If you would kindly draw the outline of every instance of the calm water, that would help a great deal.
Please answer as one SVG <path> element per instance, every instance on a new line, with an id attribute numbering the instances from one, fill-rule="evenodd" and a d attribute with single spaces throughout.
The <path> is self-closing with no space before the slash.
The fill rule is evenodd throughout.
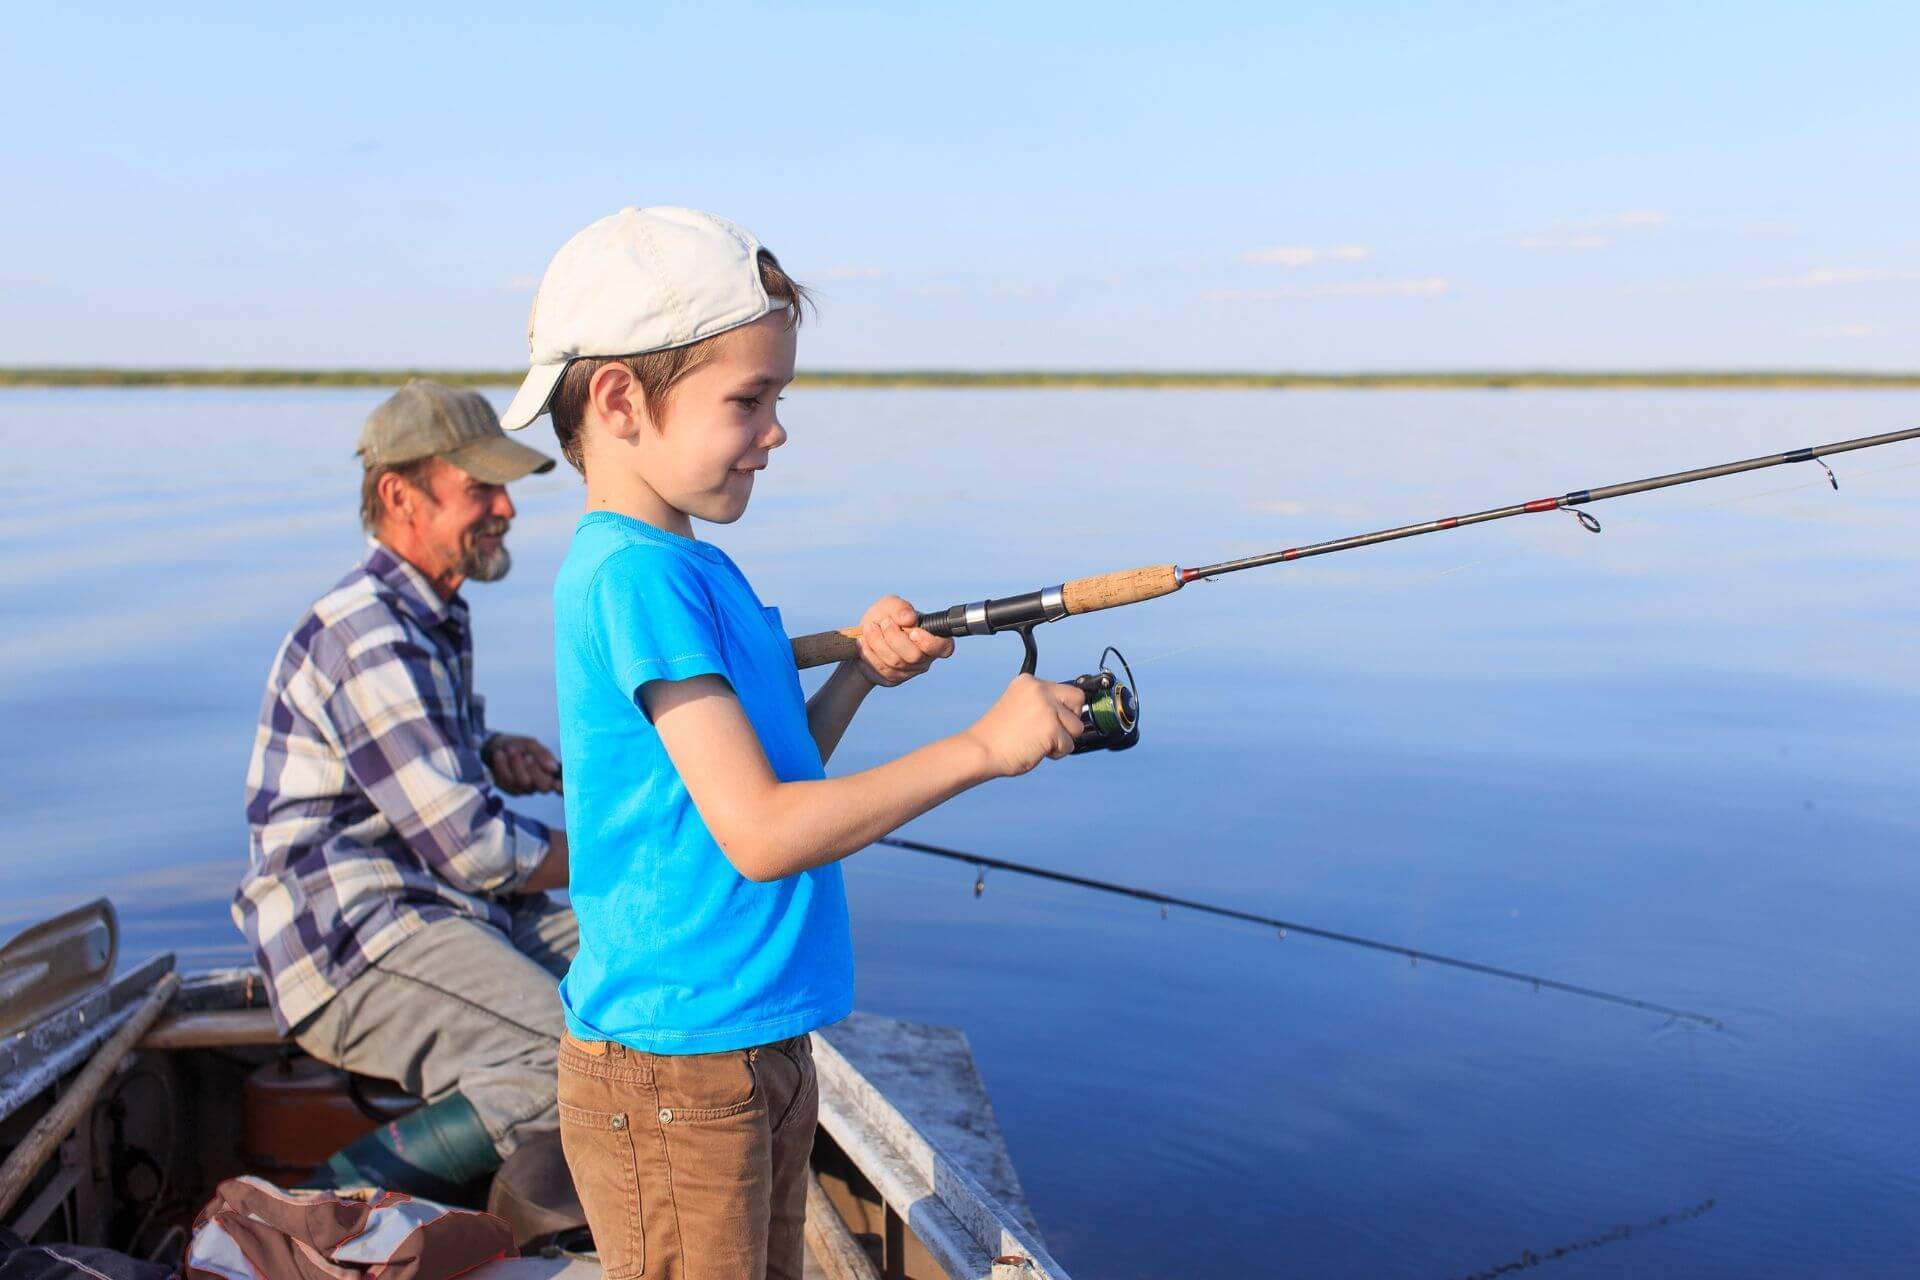
<path id="1" fill-rule="evenodd" d="M 1556 514 L 1265 571 L 1042 631 L 1042 674 L 1077 674 L 1113 642 L 1134 661 L 1146 737 L 1129 755 L 1076 759 L 966 795 L 909 828 L 917 837 L 1349 930 L 1713 1013 L 1725 1033 L 1305 939 L 1231 928 L 996 874 L 976 901 L 971 870 L 877 849 L 850 862 L 864 1009 L 966 1028 L 1037 1214 L 1059 1258 L 1083 1276 L 1465 1276 L 1591 1239 L 1542 1274 L 1672 1276 L 1911 1275 L 1920 1264 L 1919 933 L 1920 445 L 1836 458 L 1839 494 L 1812 468 L 1773 471 L 1599 506 L 1601 537 Z M 1411 519 L 1915 423 L 1914 397 L 1871 393 L 1023 393 L 799 391 L 787 404 L 792 432 L 741 525 L 714 533 L 797 630 L 848 623 L 883 589 L 930 607 L 1137 563 L 1198 563 Z M 10 822 L 1 929 L 102 892 L 119 902 L 129 957 L 170 947 L 190 966 L 245 959 L 224 905 L 245 857 L 241 784 L 261 685 L 282 631 L 358 555 L 352 439 L 378 391 L 0 392 L 0 795 Z M 549 586 L 581 501 L 565 472 L 518 485 L 512 577 L 473 589 L 480 681 L 494 725 L 554 737 Z M 964 725 L 1016 668 L 1017 640 L 975 639 L 926 680 L 872 700 L 834 763 L 855 769 Z"/>

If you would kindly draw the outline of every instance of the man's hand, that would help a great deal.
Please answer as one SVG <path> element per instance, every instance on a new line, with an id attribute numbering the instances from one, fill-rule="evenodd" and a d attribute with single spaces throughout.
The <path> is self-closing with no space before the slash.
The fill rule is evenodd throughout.
<path id="1" fill-rule="evenodd" d="M 500 790 L 512 795 L 522 795 L 545 792 L 557 793 L 562 790 L 560 761 L 541 743 L 532 737 L 496 733 L 487 743 L 482 757 Z"/>
<path id="2" fill-rule="evenodd" d="M 950 656 L 955 649 L 952 638 L 936 636 L 916 625 L 917 611 L 904 599 L 890 594 L 876 601 L 861 618 L 859 643 L 861 655 L 858 668 L 869 684 L 878 687 L 896 686 L 928 669 L 934 660 Z"/>

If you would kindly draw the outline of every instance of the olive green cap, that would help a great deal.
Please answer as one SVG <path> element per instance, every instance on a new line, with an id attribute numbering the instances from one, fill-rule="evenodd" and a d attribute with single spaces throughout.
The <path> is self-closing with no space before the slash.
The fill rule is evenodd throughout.
<path id="1" fill-rule="evenodd" d="M 505 484 L 555 468 L 554 459 L 506 437 L 492 406 L 479 392 L 415 378 L 373 410 L 362 429 L 356 451 L 367 469 L 396 465 L 438 455 L 483 483 Z"/>

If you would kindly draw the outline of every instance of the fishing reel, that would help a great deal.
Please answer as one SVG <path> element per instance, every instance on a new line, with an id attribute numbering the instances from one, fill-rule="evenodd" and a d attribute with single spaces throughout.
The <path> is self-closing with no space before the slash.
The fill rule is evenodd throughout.
<path id="1" fill-rule="evenodd" d="M 1080 715 L 1085 730 L 1076 740 L 1073 755 L 1102 750 L 1120 751 L 1133 747 L 1140 739 L 1139 704 L 1130 667 L 1117 649 L 1109 646 L 1102 652 L 1098 671 L 1076 676 L 1065 682 L 1081 690 L 1087 699 Z M 1026 649 L 1021 669 L 1022 674 L 1034 674 L 1037 663 L 1037 648 L 1030 626 L 1016 628 Z M 1125 676 L 1124 680 L 1107 666 L 1108 655 L 1118 662 Z"/>

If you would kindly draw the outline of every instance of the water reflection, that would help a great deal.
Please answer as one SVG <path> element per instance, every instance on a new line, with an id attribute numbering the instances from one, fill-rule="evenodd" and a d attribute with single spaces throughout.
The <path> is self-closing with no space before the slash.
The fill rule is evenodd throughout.
<path id="1" fill-rule="evenodd" d="M 1551 1275 L 1903 1275 L 1920 1249 L 1916 1012 L 1914 725 L 1920 722 L 1920 445 L 1837 458 L 1838 494 L 1817 469 L 1779 470 L 1603 505 L 1600 537 L 1559 516 L 1469 530 L 1238 577 L 1041 632 L 1042 674 L 1076 674 L 1114 642 L 1133 660 L 1144 698 L 1144 744 L 976 792 L 913 826 L 919 838 L 1350 930 L 1715 1013 L 1731 1026 L 1718 1035 L 1455 973 L 994 876 L 976 900 L 972 872 L 877 849 L 850 865 L 864 1008 L 966 1028 L 1040 1220 L 1060 1257 L 1086 1275 L 1468 1276 L 1713 1201 L 1712 1211 L 1553 1259 Z M 1211 561 L 1393 523 L 1911 423 L 1912 398 L 1890 393 L 1350 393 L 802 392 L 788 403 L 792 431 L 741 526 L 715 533 L 797 631 L 843 624 L 882 589 L 938 605 L 1132 564 Z M 0 797 L 10 818 L 6 926 L 101 892 L 120 903 L 130 954 L 170 946 L 195 965 L 242 958 L 225 902 L 244 855 L 240 784 L 264 674 L 285 626 L 358 554 L 352 439 L 379 391 L 0 392 L 0 433 L 13 463 L 0 513 Z M 496 725 L 553 736 L 549 586 L 578 508 L 577 482 L 563 472 L 519 486 L 513 576 L 472 590 L 480 682 Z M 1016 668 L 1017 640 L 969 640 L 937 676 L 875 701 L 837 763 L 855 769 L 965 724 Z"/>

